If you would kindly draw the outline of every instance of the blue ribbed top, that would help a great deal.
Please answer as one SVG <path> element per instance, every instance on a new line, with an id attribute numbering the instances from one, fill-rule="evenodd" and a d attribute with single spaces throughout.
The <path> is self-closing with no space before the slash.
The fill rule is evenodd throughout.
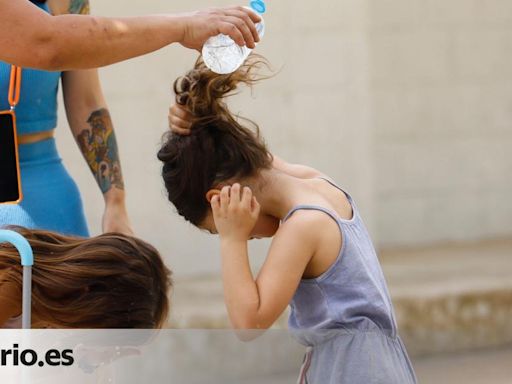
<path id="1" fill-rule="evenodd" d="M 23 68 L 22 73 L 21 91 L 20 102 L 16 108 L 17 126 L 17 134 L 23 134 L 32 133 L 50 130 L 56 127 L 57 123 L 57 94 L 61 72 L 52 72 Z M 9 110 L 8 95 L 11 65 L 0 61 L 0 110 Z M 49 13 L 49 9 L 46 3 L 42 4 L 34 4 Z"/>

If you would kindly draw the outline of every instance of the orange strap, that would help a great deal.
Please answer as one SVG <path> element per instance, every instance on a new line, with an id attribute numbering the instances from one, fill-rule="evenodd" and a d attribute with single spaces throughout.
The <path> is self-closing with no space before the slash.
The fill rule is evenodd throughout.
<path id="1" fill-rule="evenodd" d="M 14 109 L 19 102 L 20 98 L 21 80 L 22 68 L 13 65 L 11 66 L 10 81 L 8 98 L 11 109 Z"/>

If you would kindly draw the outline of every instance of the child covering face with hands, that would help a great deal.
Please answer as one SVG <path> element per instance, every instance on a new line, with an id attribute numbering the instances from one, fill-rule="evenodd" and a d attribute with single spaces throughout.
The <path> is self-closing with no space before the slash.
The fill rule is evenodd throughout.
<path id="1" fill-rule="evenodd" d="M 230 75 L 215 75 L 199 60 L 190 72 L 175 83 L 177 105 L 171 108 L 169 120 L 174 133 L 168 133 L 158 155 L 163 164 L 162 173 L 169 197 L 180 215 L 198 227 L 220 235 L 225 303 L 233 326 L 238 329 L 265 329 L 270 327 L 290 304 L 291 310 L 289 325 L 301 342 L 310 347 L 301 375 L 300 382 L 329 384 L 416 383 L 415 375 L 397 331 L 394 313 L 383 275 L 371 240 L 352 198 L 325 175 L 309 167 L 286 163 L 270 154 L 258 133 L 258 127 L 252 130 L 242 125 L 230 112 L 224 100 L 241 83 L 252 85 L 258 80 L 253 71 L 264 61 L 253 55 L 240 70 Z M 247 241 L 259 237 L 273 237 L 266 259 L 257 276 L 253 276 L 249 265 Z"/>
<path id="2" fill-rule="evenodd" d="M 211 203 L 215 225 L 220 236 L 224 239 L 234 241 L 247 241 L 250 237 L 259 215 L 260 206 L 249 187 L 242 188 L 237 182 L 232 187 L 228 186 L 223 187 L 220 193 L 212 197 Z"/>

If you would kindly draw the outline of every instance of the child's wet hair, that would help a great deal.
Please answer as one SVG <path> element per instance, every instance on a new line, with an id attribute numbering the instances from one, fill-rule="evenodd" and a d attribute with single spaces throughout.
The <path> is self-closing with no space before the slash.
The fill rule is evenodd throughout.
<path id="1" fill-rule="evenodd" d="M 264 142 L 260 136 L 258 125 L 247 119 L 242 120 L 251 125 L 252 129 L 241 124 L 228 109 L 225 98 L 233 93 L 241 83 L 250 86 L 263 78 L 256 75 L 256 70 L 262 66 L 268 67 L 267 61 L 260 56 L 252 54 L 239 70 L 227 75 L 217 75 L 207 68 L 200 57 L 193 68 L 184 76 L 177 79 L 174 84 L 177 103 L 186 107 L 194 117 L 190 136 L 181 136 L 168 132 L 164 137 L 162 146 L 157 156 L 163 163 L 162 174 L 170 202 L 175 206 L 179 214 L 192 223 L 197 226 L 205 219 L 209 208 L 209 203 L 206 198 L 206 193 L 218 183 L 254 176 L 259 170 L 271 168 L 272 158 Z"/>

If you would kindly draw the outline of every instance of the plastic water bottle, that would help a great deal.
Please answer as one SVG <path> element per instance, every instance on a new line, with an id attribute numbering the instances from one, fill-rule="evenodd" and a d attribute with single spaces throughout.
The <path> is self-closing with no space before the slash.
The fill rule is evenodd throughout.
<path id="1" fill-rule="evenodd" d="M 203 59 L 207 67 L 214 72 L 220 74 L 228 74 L 234 72 L 241 66 L 250 54 L 252 50 L 245 46 L 241 47 L 233 40 L 228 35 L 220 34 L 207 40 L 202 50 Z M 250 8 L 261 16 L 266 10 L 266 6 L 264 0 L 254 0 L 250 2 Z M 265 30 L 265 25 L 263 20 L 255 25 L 260 38 L 263 37 Z"/>

